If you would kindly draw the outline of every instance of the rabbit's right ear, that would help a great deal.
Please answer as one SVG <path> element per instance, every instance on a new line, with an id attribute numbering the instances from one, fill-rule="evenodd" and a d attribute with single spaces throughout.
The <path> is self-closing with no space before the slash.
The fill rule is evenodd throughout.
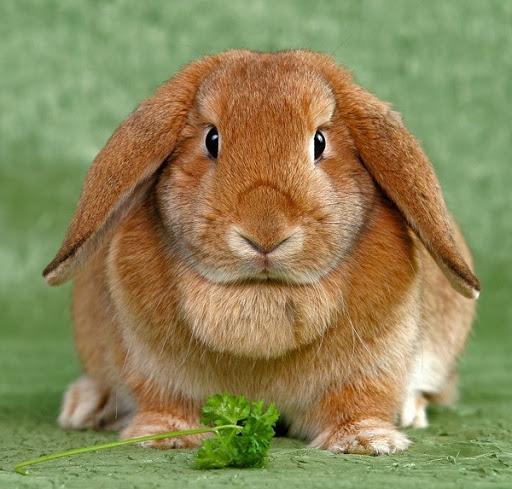
<path id="1" fill-rule="evenodd" d="M 76 211 L 61 247 L 56 256 L 43 271 L 43 276 L 50 285 L 58 285 L 70 279 L 79 266 L 98 248 L 113 227 L 133 209 L 134 205 L 141 201 L 154 179 L 155 174 L 165 160 L 172 152 L 183 128 L 186 116 L 194 100 L 198 88 L 204 78 L 222 62 L 237 56 L 237 51 L 223 55 L 207 57 L 189 65 L 158 89 L 154 95 L 146 100 L 121 124 L 95 159 L 86 177 Z"/>

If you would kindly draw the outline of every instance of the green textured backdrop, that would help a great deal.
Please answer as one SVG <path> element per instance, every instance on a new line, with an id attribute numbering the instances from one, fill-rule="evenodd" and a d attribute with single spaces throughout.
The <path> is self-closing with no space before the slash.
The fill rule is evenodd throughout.
<path id="1" fill-rule="evenodd" d="M 512 354 L 511 184 L 512 1 L 277 1 L 92 1 L 70 2 L 2 0 L 0 12 L 0 488 L 181 487 L 355 487 L 408 488 L 417 483 L 424 487 L 504 488 L 512 486 Z M 191 468 L 191 451 L 166 452 L 129 448 L 57 462 L 35 468 L 26 479 L 10 472 L 13 461 L 50 451 L 108 439 L 114 435 L 62 432 L 54 424 L 63 388 L 80 372 L 72 346 L 69 312 L 70 286 L 53 290 L 45 287 L 39 273 L 57 248 L 75 204 L 86 168 L 117 124 L 142 99 L 183 64 L 199 56 L 237 47 L 267 50 L 302 47 L 328 52 L 353 70 L 360 83 L 394 104 L 431 156 L 444 188 L 448 204 L 460 221 L 474 252 L 483 287 L 477 323 L 462 365 L 462 399 L 456 410 L 431 412 L 431 427 L 424 431 L 409 430 L 415 445 L 404 455 L 375 458 L 336 455 L 304 448 L 299 441 L 277 439 L 267 469 L 200 472 Z"/>

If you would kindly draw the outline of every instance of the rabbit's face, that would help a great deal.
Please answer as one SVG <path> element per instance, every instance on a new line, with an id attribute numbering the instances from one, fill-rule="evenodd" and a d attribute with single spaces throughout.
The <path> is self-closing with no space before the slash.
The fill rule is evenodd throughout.
<path id="1" fill-rule="evenodd" d="M 243 281 L 275 281 L 295 284 L 315 282 L 328 273 L 349 253 L 357 238 L 369 209 L 373 185 L 369 176 L 358 160 L 346 128 L 336 113 L 335 99 L 329 85 L 317 74 L 292 64 L 254 63 L 245 61 L 231 64 L 209 76 L 200 88 L 177 147 L 159 181 L 157 193 L 162 218 L 182 255 L 208 280 L 225 283 Z"/>

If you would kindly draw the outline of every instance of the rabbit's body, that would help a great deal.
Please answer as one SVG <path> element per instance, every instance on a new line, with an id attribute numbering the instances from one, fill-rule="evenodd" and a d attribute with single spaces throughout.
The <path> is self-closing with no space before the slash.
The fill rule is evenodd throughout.
<path id="1" fill-rule="evenodd" d="M 118 427 L 127 423 L 122 436 L 135 436 L 198 424 L 199 405 L 212 393 L 227 392 L 275 402 L 293 434 L 311 441 L 314 446 L 352 453 L 387 453 L 406 448 L 409 440 L 393 427 L 399 416 L 403 425 L 426 426 L 425 408 L 427 400 L 443 401 L 453 397 L 456 363 L 470 328 L 475 304 L 455 292 L 447 278 L 467 295 L 474 294 L 471 272 L 464 268 L 471 258 L 460 233 L 454 228 L 434 187 L 430 196 L 427 182 L 435 178 L 424 165 L 414 139 L 391 142 L 403 128 L 394 115 L 386 116 L 376 134 L 389 139 L 394 160 L 403 159 L 399 151 L 418 159 L 418 175 L 406 169 L 392 189 L 380 170 L 370 175 L 366 166 L 376 165 L 371 155 L 376 137 L 360 140 L 386 107 L 375 99 L 368 99 L 371 115 L 360 113 L 351 98 L 360 92 L 347 92 L 343 111 L 337 110 L 331 89 L 312 69 L 312 60 L 325 64 L 325 79 L 333 83 L 334 69 L 324 57 L 302 52 L 260 56 L 241 52 L 207 78 L 198 90 L 197 100 L 185 119 L 172 161 L 145 184 L 138 184 L 141 205 L 127 207 L 118 227 L 88 260 L 75 277 L 74 315 L 77 346 L 86 374 L 68 389 L 60 419 L 62 427 Z M 317 168 L 291 160 L 298 134 L 325 124 L 328 137 L 325 160 Z M 217 166 L 197 154 L 202 116 L 222 130 L 223 144 Z M 197 438 L 154 442 L 155 446 L 194 446 Z M 68 273 L 70 250 L 62 249 L 57 270 Z M 436 244 L 439 234 L 425 228 L 426 223 L 449 234 L 447 243 Z M 233 80 L 231 100 L 218 96 L 227 80 Z M 414 207 L 428 206 L 428 215 L 414 215 Z M 262 129 L 251 129 L 252 120 L 263 117 Z M 394 165 L 384 149 L 379 148 L 380 159 Z M 407 180 L 417 195 L 408 198 Z M 85 250 L 88 242 L 71 236 Z M 121 212 L 118 204 L 106 222 Z M 344 123 L 353 116 L 359 127 Z M 298 124 L 313 116 L 311 126 Z M 78 217 L 74 227 L 87 227 Z M 282 81 L 274 94 L 275 77 Z M 96 243 L 107 232 L 96 233 Z M 89 216 L 85 207 L 78 216 Z M 236 108 L 243 102 L 243 114 Z"/>
<path id="2" fill-rule="evenodd" d="M 103 248 L 77 278 L 74 293 L 74 313 L 77 347 L 87 374 L 105 395 L 116 396 L 117 408 L 91 405 L 92 413 L 84 409 L 82 421 L 75 417 L 75 427 L 101 427 L 126 423 L 137 407 L 131 392 L 142 392 L 149 410 L 186 419 L 191 425 L 197 422 L 197 409 L 208 395 L 219 392 L 237 392 L 253 398 L 275 401 L 293 434 L 313 440 L 323 425 L 315 419 L 327 392 L 348 384 L 357 386 L 370 377 L 375 379 L 379 389 L 390 383 L 376 400 L 391 422 L 400 412 L 402 425 L 425 424 L 423 395 L 444 397 L 451 385 L 455 364 L 471 325 L 474 303 L 463 298 L 447 285 L 446 279 L 422 245 L 406 228 L 402 217 L 391 207 L 380 209 L 373 226 L 389 231 L 381 221 L 392 222 L 396 232 L 393 241 L 377 232 L 358 250 L 369 264 L 373 260 L 386 264 L 376 275 L 363 270 L 352 270 L 354 279 L 380 283 L 385 276 L 384 291 L 404 289 L 395 305 L 392 296 L 380 307 L 375 307 L 371 318 L 357 315 L 357 305 L 365 298 L 351 292 L 357 285 L 349 283 L 341 289 L 337 286 L 350 264 L 344 263 L 317 284 L 294 287 L 271 284 L 248 284 L 244 287 L 209 283 L 196 273 L 192 274 L 177 252 L 163 253 L 158 236 L 159 224 L 150 203 L 123 224 L 109 246 Z M 154 310 L 143 310 L 149 289 L 159 291 L 153 301 L 162 305 Z M 202 323 L 205 331 L 219 334 L 197 339 L 191 331 Z M 70 420 L 81 405 L 74 399 L 75 409 L 60 419 L 63 426 L 71 426 Z M 241 341 L 251 356 L 246 358 L 235 353 Z M 221 353 L 205 346 L 201 339 L 220 349 L 233 351 Z M 392 257 L 403 253 L 402 268 Z M 185 398 L 185 409 L 173 410 Z M 327 357 L 332 360 L 326 365 L 317 360 Z M 459 236 L 459 246 L 466 247 Z"/>

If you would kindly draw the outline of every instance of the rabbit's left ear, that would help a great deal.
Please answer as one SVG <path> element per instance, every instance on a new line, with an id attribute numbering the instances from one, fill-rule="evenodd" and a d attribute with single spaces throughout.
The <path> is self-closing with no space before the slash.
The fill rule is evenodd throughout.
<path id="1" fill-rule="evenodd" d="M 352 82 L 350 75 L 338 67 L 333 71 L 331 65 L 330 76 L 338 107 L 353 139 L 362 162 L 378 184 L 399 209 L 447 277 L 455 289 L 468 298 L 477 298 L 480 290 L 479 281 L 466 262 L 455 241 L 451 219 L 446 207 L 440 186 L 431 164 L 417 141 L 404 126 L 398 114 L 391 111 L 390 107 Z"/>
<path id="2" fill-rule="evenodd" d="M 147 99 L 121 124 L 95 159 L 86 177 L 78 205 L 61 247 L 56 256 L 42 272 L 49 285 L 57 285 L 71 278 L 75 272 L 104 241 L 112 230 L 145 196 L 163 162 L 173 152 L 198 88 L 204 77 L 223 61 L 237 56 L 237 51 L 225 55 L 207 57 L 189 65 L 157 90 L 153 96 Z"/>

